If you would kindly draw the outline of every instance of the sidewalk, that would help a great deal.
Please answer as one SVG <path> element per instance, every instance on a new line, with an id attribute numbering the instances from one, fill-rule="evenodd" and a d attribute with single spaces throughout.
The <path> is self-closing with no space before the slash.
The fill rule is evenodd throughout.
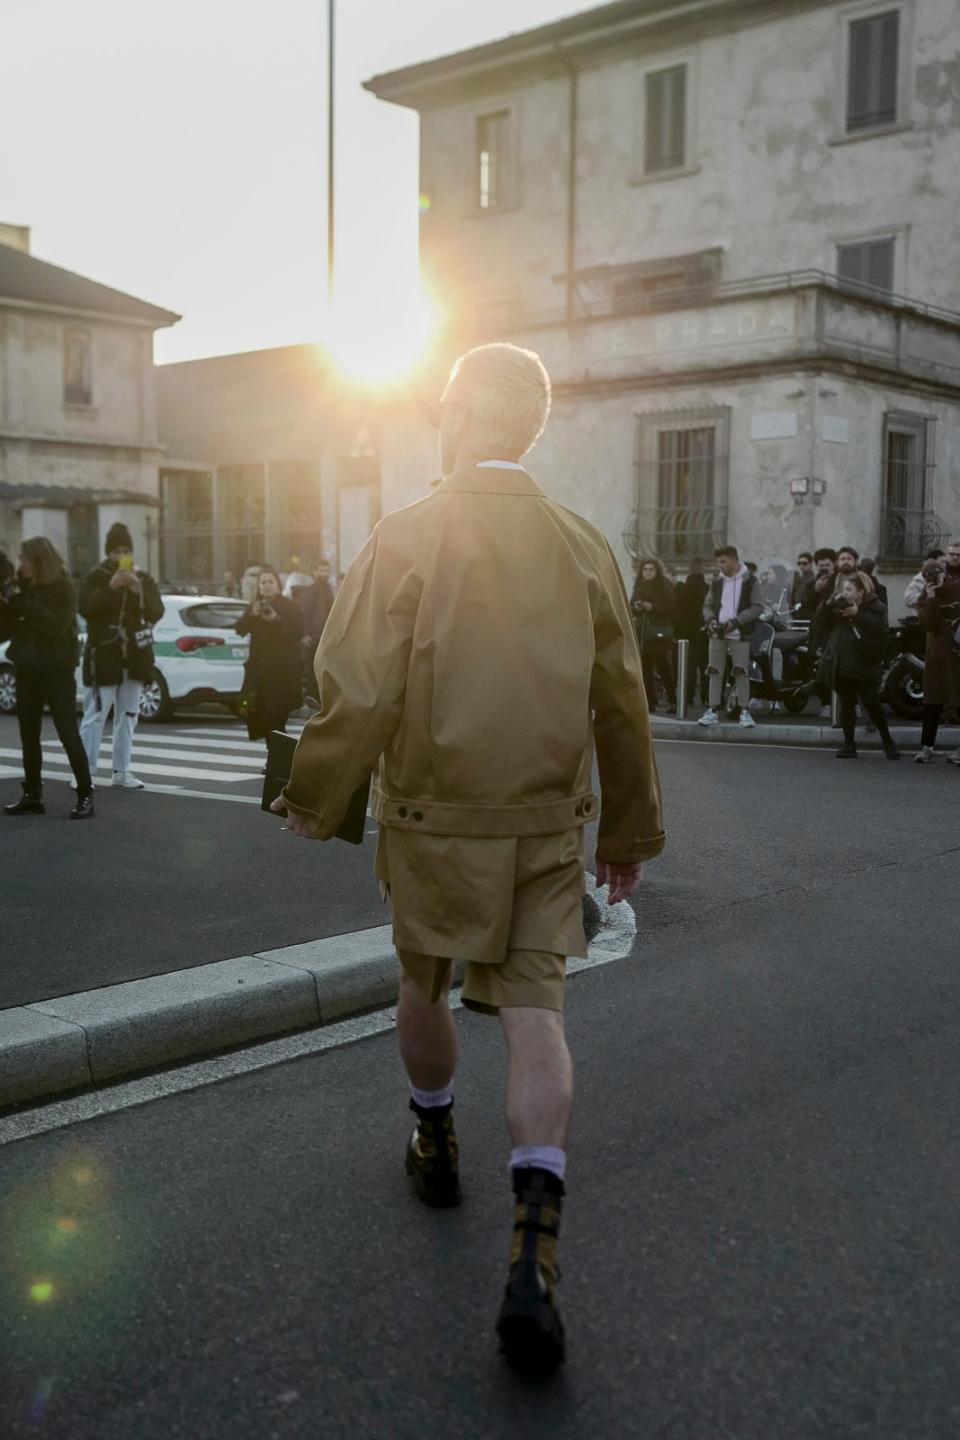
<path id="1" fill-rule="evenodd" d="M 722 723 L 714 727 L 701 727 L 698 723 L 703 708 L 693 704 L 682 721 L 668 715 L 651 716 L 654 737 L 658 739 L 677 739 L 718 743 L 772 744 L 823 747 L 837 747 L 842 739 L 839 727 L 834 728 L 817 714 L 790 715 L 785 712 L 753 711 L 755 727 L 742 730 L 736 722 Z M 891 732 L 899 747 L 905 751 L 918 750 L 920 742 L 920 725 L 890 716 Z M 865 750 L 881 750 L 879 734 L 859 725 L 857 732 L 857 746 Z M 960 735 L 955 727 L 943 726 L 940 731 L 940 748 L 948 749 L 960 744 Z"/>
<path id="2" fill-rule="evenodd" d="M 399 971 L 390 926 L 381 926 L 0 1010 L 0 1110 L 42 1098 L 105 1084 L 126 1076 L 332 1022 L 396 1003 Z M 567 975 L 628 955 L 636 936 L 636 916 L 627 902 L 610 908 L 588 874 L 587 894 L 598 903 L 600 928 L 589 947 L 588 959 L 567 961 Z M 462 966 L 453 978 L 456 985 L 462 978 Z"/>

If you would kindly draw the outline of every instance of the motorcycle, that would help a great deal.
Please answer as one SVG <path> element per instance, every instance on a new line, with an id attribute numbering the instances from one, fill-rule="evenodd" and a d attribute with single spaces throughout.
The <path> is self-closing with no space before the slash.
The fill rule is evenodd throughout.
<path id="1" fill-rule="evenodd" d="M 775 707 L 781 706 L 791 714 L 801 714 L 807 703 L 810 693 L 799 689 L 809 681 L 812 663 L 808 623 L 794 620 L 791 613 L 766 607 L 756 624 L 750 639 L 750 660 L 749 675 L 752 700 L 766 701 Z M 740 710 L 732 668 L 728 670 L 724 683 L 724 710 L 730 719 L 737 719 Z"/>
<path id="2" fill-rule="evenodd" d="M 916 720 L 921 718 L 924 701 L 923 687 L 924 658 L 926 637 L 918 616 L 908 616 L 901 619 L 896 627 L 891 628 L 880 687 L 881 698 L 895 714 L 903 718 Z"/>

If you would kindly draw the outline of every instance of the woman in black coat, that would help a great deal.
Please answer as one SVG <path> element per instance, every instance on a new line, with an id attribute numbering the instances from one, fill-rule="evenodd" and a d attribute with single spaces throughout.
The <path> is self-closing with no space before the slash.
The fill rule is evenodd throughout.
<path id="1" fill-rule="evenodd" d="M 635 617 L 648 705 L 652 713 L 656 708 L 656 675 L 660 677 L 671 707 L 676 707 L 676 690 L 671 655 L 676 617 L 676 592 L 660 560 L 648 559 L 643 561 L 637 575 L 631 602 Z"/>
<path id="2" fill-rule="evenodd" d="M 858 574 L 840 581 L 833 597 L 824 606 L 825 643 L 819 679 L 838 696 L 844 741 L 836 753 L 838 758 L 856 758 L 855 729 L 858 700 L 880 734 L 886 756 L 891 760 L 900 759 L 900 753 L 891 735 L 878 691 L 889 628 L 886 610 L 874 593 L 868 577 Z"/>
<path id="3" fill-rule="evenodd" d="M 67 755 L 76 780 L 77 801 L 70 813 L 72 819 L 92 818 L 95 810 L 89 765 L 77 726 L 75 669 L 78 656 L 76 592 L 54 547 L 45 537 L 24 540 L 20 551 L 17 586 L 0 605 L 2 633 L 10 636 L 9 657 L 16 669 L 17 709 L 24 768 L 23 794 L 19 801 L 4 806 L 5 815 L 43 814 L 41 733 L 44 705 L 49 707 L 56 731 Z"/>
<path id="4" fill-rule="evenodd" d="M 302 660 L 300 643 L 303 633 L 302 613 L 296 601 L 283 597 L 278 573 L 270 567 L 263 567 L 259 575 L 257 596 L 237 622 L 235 628 L 239 635 L 250 635 L 250 657 L 246 664 L 242 697 L 250 740 L 264 739 L 274 730 L 284 731 L 290 711 L 302 705 Z"/>

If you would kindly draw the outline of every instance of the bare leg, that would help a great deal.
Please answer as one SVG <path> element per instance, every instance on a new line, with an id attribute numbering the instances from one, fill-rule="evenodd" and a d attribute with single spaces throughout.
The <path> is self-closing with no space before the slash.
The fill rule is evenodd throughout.
<path id="1" fill-rule="evenodd" d="M 439 1091 L 446 1087 L 453 1078 L 458 1058 L 458 1043 L 456 1030 L 447 1000 L 448 981 L 439 1000 L 433 1004 L 406 975 L 402 973 L 397 1010 L 397 1030 L 400 1053 L 410 1081 L 418 1090 Z"/>
<path id="2" fill-rule="evenodd" d="M 536 1145 L 565 1149 L 571 1117 L 573 1093 L 573 1066 L 565 1038 L 563 1013 L 558 1011 L 522 1007 L 501 1009 L 500 1016 L 508 1051 L 506 1110 L 508 1130 L 514 1147 Z"/>

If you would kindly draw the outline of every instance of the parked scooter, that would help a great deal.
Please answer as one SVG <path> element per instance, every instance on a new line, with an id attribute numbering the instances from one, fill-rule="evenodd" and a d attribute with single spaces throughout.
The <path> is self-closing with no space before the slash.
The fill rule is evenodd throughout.
<path id="1" fill-rule="evenodd" d="M 924 701 L 923 688 L 924 657 L 926 636 L 917 616 L 909 616 L 901 619 L 896 627 L 891 628 L 880 689 L 881 697 L 894 713 L 903 718 L 916 720 L 921 718 Z"/>
<path id="2" fill-rule="evenodd" d="M 791 620 L 788 616 L 767 607 L 752 632 L 750 666 L 751 698 L 783 706 L 790 714 L 800 714 L 805 707 L 810 693 L 799 689 L 810 679 L 811 661 L 809 625 Z M 724 709 L 732 719 L 739 715 L 735 681 L 729 670 L 724 685 Z"/>

